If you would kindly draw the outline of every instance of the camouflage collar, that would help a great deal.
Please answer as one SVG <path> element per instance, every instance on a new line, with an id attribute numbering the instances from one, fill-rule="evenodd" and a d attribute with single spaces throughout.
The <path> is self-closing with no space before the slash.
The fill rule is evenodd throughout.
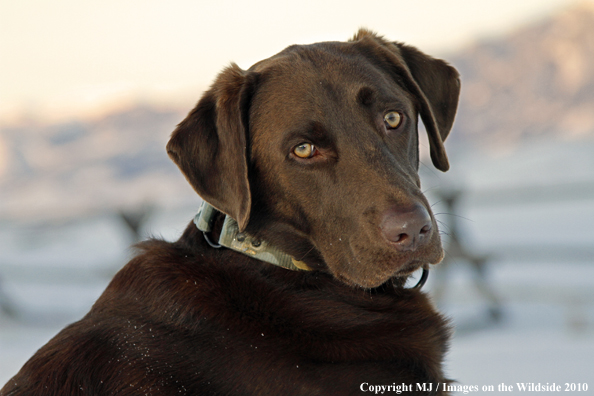
<path id="1" fill-rule="evenodd" d="M 218 243 L 211 241 L 209 234 L 212 230 L 213 222 L 218 210 L 204 201 L 199 211 L 194 218 L 194 222 L 197 228 L 203 232 L 205 238 L 210 245 L 215 248 L 224 247 L 228 248 L 268 263 L 292 270 L 299 270 L 310 271 L 311 269 L 303 262 L 295 260 L 293 257 L 270 245 L 266 241 L 262 241 L 255 238 L 244 232 L 240 232 L 236 221 L 226 214 Z"/>
<path id="2" fill-rule="evenodd" d="M 304 262 L 295 260 L 293 257 L 270 245 L 266 241 L 262 241 L 255 238 L 244 232 L 240 232 L 236 221 L 226 214 L 218 243 L 211 241 L 209 234 L 212 230 L 215 216 L 219 211 L 205 201 L 204 200 L 202 205 L 194 219 L 194 223 L 199 230 L 202 231 L 205 238 L 209 245 L 215 248 L 225 247 L 244 254 L 250 257 L 288 269 L 298 271 L 311 271 L 312 269 Z M 422 274 L 418 282 L 411 288 L 418 289 L 422 288 L 428 277 L 429 270 L 427 266 L 423 266 Z"/>

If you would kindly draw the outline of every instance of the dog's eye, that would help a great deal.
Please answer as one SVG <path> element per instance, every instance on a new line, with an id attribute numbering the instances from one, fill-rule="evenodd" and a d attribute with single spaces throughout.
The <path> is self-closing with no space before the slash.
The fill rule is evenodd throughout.
<path id="1" fill-rule="evenodd" d="M 293 153 L 298 157 L 306 159 L 314 156 L 316 149 L 314 145 L 307 143 L 303 143 L 293 148 Z"/>
<path id="2" fill-rule="evenodd" d="M 398 127 L 401 124 L 402 120 L 402 116 L 397 112 L 391 111 L 393 112 L 389 112 L 384 116 L 384 120 L 389 127 L 389 128 L 394 129 Z"/>

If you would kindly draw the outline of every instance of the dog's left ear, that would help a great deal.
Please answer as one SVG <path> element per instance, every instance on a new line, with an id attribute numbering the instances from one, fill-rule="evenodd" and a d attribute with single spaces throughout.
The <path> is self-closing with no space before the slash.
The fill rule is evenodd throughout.
<path id="1" fill-rule="evenodd" d="M 445 172 L 449 169 L 449 163 L 443 143 L 447 137 L 452 128 L 457 108 L 460 91 L 460 83 L 458 71 L 443 60 L 432 58 L 413 47 L 398 43 L 389 42 L 381 37 L 365 29 L 361 29 L 355 36 L 352 41 L 357 41 L 366 46 L 366 54 L 374 57 L 376 61 L 380 61 L 382 66 L 391 73 L 397 74 L 405 87 L 418 97 L 420 104 L 420 114 L 428 134 L 432 161 L 435 167 Z"/>
<path id="2" fill-rule="evenodd" d="M 249 220 L 251 208 L 251 196 L 248 175 L 248 158 L 247 137 L 249 104 L 255 88 L 257 75 L 243 70 L 234 64 L 221 72 L 209 90 L 205 93 L 196 106 L 177 127 L 167 145 L 167 151 L 170 157 L 178 166 L 189 182 L 202 198 L 220 211 L 227 214 L 237 221 L 240 230 L 244 230 Z"/>
<path id="3" fill-rule="evenodd" d="M 458 103 L 460 91 L 460 82 L 457 70 L 443 61 L 426 55 L 415 48 L 399 43 L 395 43 L 406 63 L 414 80 L 418 85 L 426 100 L 422 100 L 421 117 L 429 136 L 431 158 L 434 166 L 444 172 L 449 169 L 449 163 L 443 143 L 449 134 L 453 125 Z"/>

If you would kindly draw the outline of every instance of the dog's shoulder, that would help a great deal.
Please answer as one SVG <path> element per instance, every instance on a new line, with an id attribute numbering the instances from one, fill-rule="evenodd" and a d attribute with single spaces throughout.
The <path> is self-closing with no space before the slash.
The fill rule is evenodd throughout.
<path id="1" fill-rule="evenodd" d="M 140 264 L 131 268 L 137 275 L 124 277 L 128 283 L 131 278 L 140 278 L 141 282 L 136 289 L 144 295 L 139 299 L 145 304 L 156 299 L 163 304 L 150 315 L 162 315 L 158 320 L 166 323 L 175 320 L 198 334 L 244 340 L 255 349 L 283 351 L 291 359 L 296 356 L 317 361 L 335 362 L 380 361 L 407 361 L 416 356 L 422 361 L 442 361 L 450 331 L 446 320 L 437 313 L 427 296 L 418 290 L 386 287 L 370 290 L 347 286 L 327 273 L 290 271 L 255 260 L 227 249 L 217 250 L 201 245 L 171 244 L 155 241 L 145 246 L 146 254 L 138 257 Z M 121 292 L 127 288 L 122 284 L 117 287 Z M 152 292 L 145 291 L 149 285 Z"/>
<path id="2" fill-rule="evenodd" d="M 135 385 L 129 392 L 157 387 L 175 389 L 176 384 L 162 382 L 163 378 L 174 377 L 189 390 L 201 391 L 210 390 L 217 394 L 233 394 L 233 389 L 264 383 L 278 383 L 280 393 L 286 393 L 285 384 L 302 383 L 316 389 L 327 382 L 329 395 L 337 389 L 357 389 L 363 381 L 371 379 L 432 382 L 444 380 L 440 367 L 449 334 L 446 322 L 433 308 L 426 296 L 417 290 L 382 288 L 370 291 L 346 286 L 327 273 L 291 271 L 261 262 L 227 249 L 212 249 L 194 235 L 176 242 L 153 240 L 141 244 L 137 255 L 120 270 L 86 316 L 63 330 L 34 356 L 14 379 L 17 389 L 40 390 L 46 386 L 67 393 L 92 382 L 96 391 L 109 392 L 115 384 L 127 383 Z M 322 375 L 327 381 L 317 381 Z"/>

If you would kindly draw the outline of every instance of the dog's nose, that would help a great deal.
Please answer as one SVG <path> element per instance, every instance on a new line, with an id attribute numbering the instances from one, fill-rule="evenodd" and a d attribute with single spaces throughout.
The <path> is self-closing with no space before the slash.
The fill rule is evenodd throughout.
<path id="1" fill-rule="evenodd" d="M 403 251 L 411 251 L 416 249 L 426 243 L 430 238 L 432 227 L 432 223 L 431 218 L 427 210 L 421 204 L 415 204 L 408 207 L 393 207 L 387 210 L 382 216 L 380 224 L 380 228 L 383 235 L 387 240 L 393 243 L 398 250 Z"/>

